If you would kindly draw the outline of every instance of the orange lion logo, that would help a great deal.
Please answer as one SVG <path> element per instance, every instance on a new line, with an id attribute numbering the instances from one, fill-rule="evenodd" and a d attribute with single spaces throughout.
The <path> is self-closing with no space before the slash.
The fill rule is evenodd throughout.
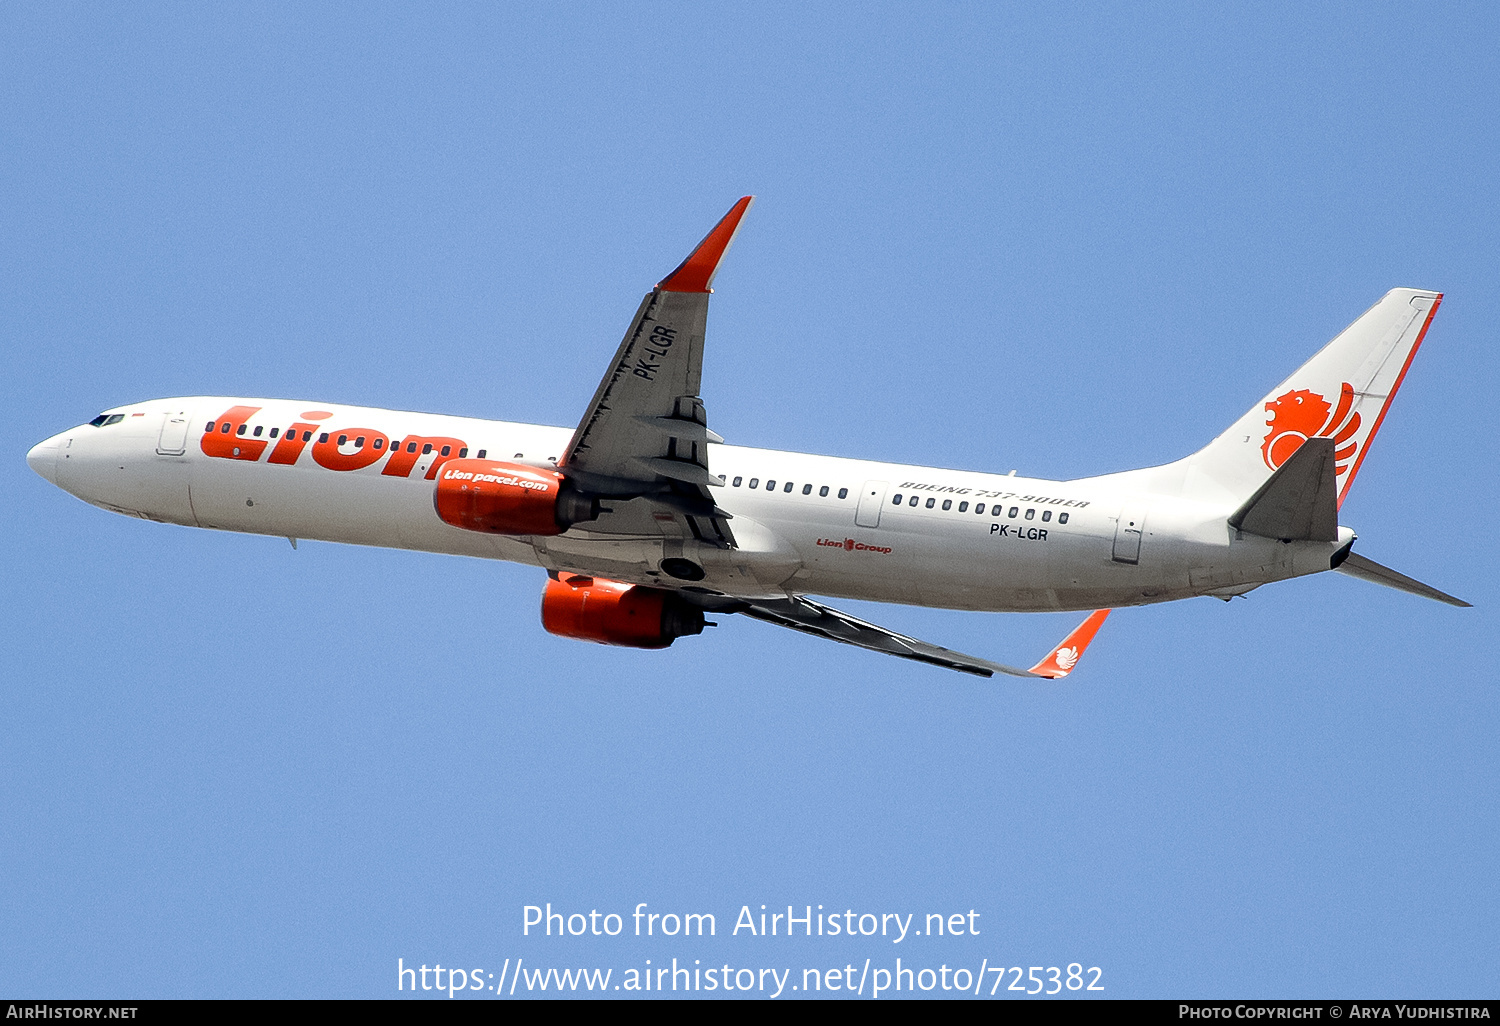
<path id="1" fill-rule="evenodd" d="M 1321 395 L 1306 389 L 1290 391 L 1265 404 L 1269 428 L 1262 445 L 1263 458 L 1267 466 L 1274 470 L 1284 464 L 1309 437 L 1332 437 L 1335 443 L 1336 475 L 1348 472 L 1348 462 L 1357 450 L 1358 442 L 1350 441 L 1361 425 L 1360 414 L 1351 411 L 1354 399 L 1354 391 L 1350 383 L 1344 382 L 1336 409 Z"/>

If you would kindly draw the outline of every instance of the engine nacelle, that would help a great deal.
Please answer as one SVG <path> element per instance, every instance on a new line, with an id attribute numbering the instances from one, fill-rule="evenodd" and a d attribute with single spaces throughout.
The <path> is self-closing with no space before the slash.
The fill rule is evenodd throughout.
<path id="1" fill-rule="evenodd" d="M 473 459 L 457 459 L 443 463 L 434 495 L 434 505 L 440 519 L 453 526 L 472 531 L 511 535 L 558 535 L 577 522 L 595 519 L 599 515 L 598 501 L 575 491 L 560 472 L 510 463 Z"/>
<path id="2" fill-rule="evenodd" d="M 705 626 L 704 612 L 669 591 L 585 576 L 565 575 L 561 579 L 549 580 L 543 595 L 541 612 L 544 629 L 555 635 L 619 646 L 651 649 L 668 648 L 677 637 L 700 634 Z"/>

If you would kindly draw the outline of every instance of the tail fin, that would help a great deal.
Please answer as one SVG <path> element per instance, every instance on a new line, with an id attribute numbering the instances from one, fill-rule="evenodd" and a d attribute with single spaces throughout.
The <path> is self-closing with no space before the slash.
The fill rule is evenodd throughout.
<path id="1" fill-rule="evenodd" d="M 1340 506 L 1443 297 L 1437 292 L 1401 288 L 1387 294 L 1215 440 L 1188 460 L 1190 468 L 1235 496 L 1250 496 L 1311 437 L 1333 439 L 1337 501 Z"/>

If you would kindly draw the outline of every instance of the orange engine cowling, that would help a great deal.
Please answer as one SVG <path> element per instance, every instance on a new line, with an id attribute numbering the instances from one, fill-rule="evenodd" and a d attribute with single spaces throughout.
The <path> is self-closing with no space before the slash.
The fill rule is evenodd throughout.
<path id="1" fill-rule="evenodd" d="M 556 471 L 488 460 L 459 459 L 443 463 L 434 495 L 434 505 L 438 515 L 445 523 L 468 530 L 509 535 L 558 535 L 574 523 L 598 517 L 598 501 L 573 491 L 564 475 Z"/>
<path id="2" fill-rule="evenodd" d="M 669 647 L 678 636 L 701 634 L 705 626 L 704 613 L 670 591 L 583 576 L 565 575 L 561 579 L 549 580 L 542 598 L 542 619 L 545 630 L 555 635 L 619 646 L 652 649 Z"/>

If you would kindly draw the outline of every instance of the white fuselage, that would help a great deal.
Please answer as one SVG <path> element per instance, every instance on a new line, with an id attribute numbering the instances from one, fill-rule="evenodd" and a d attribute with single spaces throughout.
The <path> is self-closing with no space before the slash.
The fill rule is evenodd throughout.
<path id="1" fill-rule="evenodd" d="M 668 516 L 651 517 L 644 500 L 606 501 L 607 506 L 641 503 L 640 531 L 625 534 L 584 523 L 554 537 L 509 537 L 471 532 L 445 524 L 434 511 L 433 494 L 442 464 L 463 454 L 550 469 L 573 435 L 562 428 L 286 400 L 196 397 L 153 401 L 115 408 L 118 423 L 70 429 L 34 447 L 27 459 L 44 477 L 92 504 L 120 513 L 189 526 L 492 558 L 661 587 L 707 588 L 743 597 L 810 594 L 960 609 L 1000 611 L 1073 610 L 1156 602 L 1206 594 L 1228 597 L 1267 582 L 1325 570 L 1353 534 L 1343 527 L 1338 542 L 1284 542 L 1238 533 L 1225 522 L 1235 504 L 1162 486 L 1174 476 L 1149 470 L 1061 482 L 713 444 L 708 467 L 723 482 L 712 489 L 717 505 L 731 514 L 737 548 L 722 549 L 691 538 Z M 661 561 L 672 556 L 692 558 L 708 573 L 702 582 L 678 582 L 659 571 Z M 227 410 L 252 407 L 242 432 L 221 433 Z M 293 424 L 299 425 L 296 445 L 283 444 Z"/>

